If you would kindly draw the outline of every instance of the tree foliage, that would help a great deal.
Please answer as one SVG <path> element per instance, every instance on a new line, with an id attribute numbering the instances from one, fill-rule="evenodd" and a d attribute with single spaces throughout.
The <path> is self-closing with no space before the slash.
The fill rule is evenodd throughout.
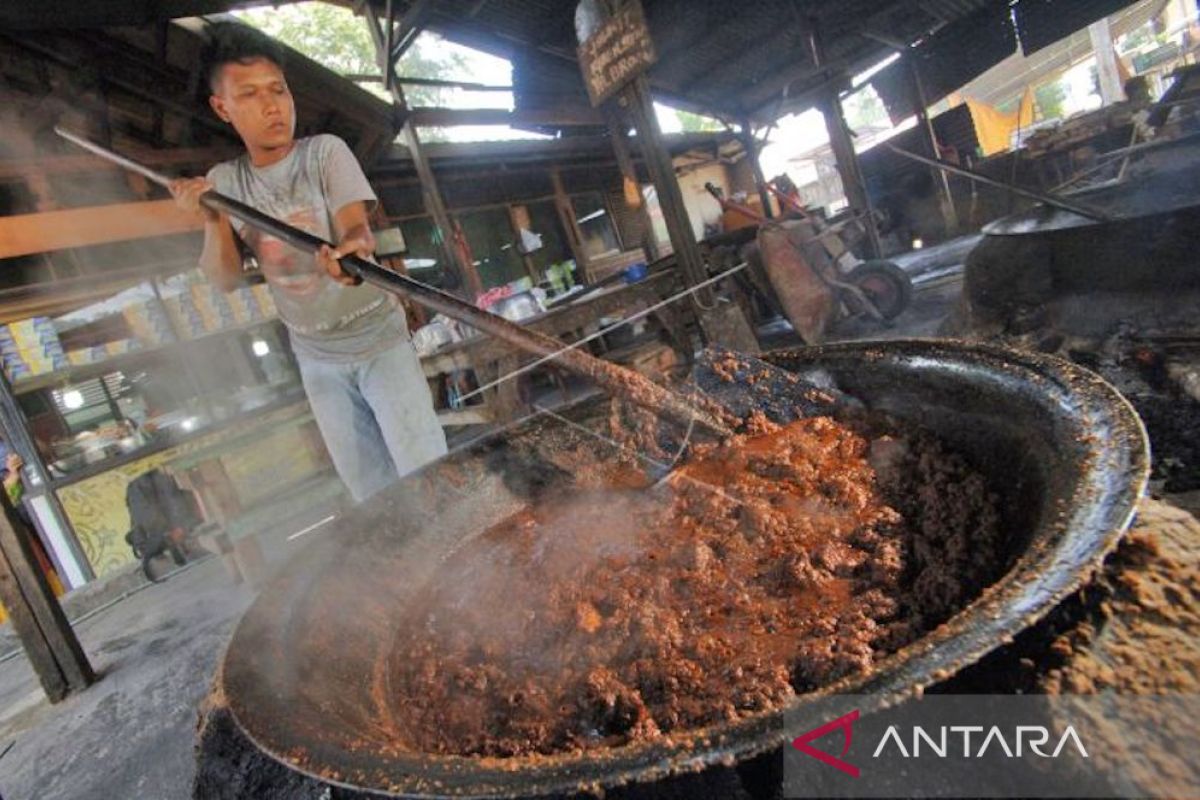
<path id="1" fill-rule="evenodd" d="M 1061 82 L 1056 80 L 1037 87 L 1034 92 L 1034 99 L 1043 119 L 1061 119 L 1064 115 L 1064 102 L 1067 97 L 1067 92 Z"/>
<path id="2" fill-rule="evenodd" d="M 847 123 L 852 130 L 888 128 L 892 125 L 885 106 L 872 85 L 867 84 L 843 99 L 843 110 Z"/>
<path id="3" fill-rule="evenodd" d="M 381 74 L 375 55 L 375 48 L 365 21 L 346 8 L 323 2 L 303 2 L 274 8 L 256 8 L 237 12 L 238 18 L 330 69 L 344 75 Z M 466 67 L 465 58 L 442 45 L 440 37 L 425 33 L 418 37 L 397 65 L 396 74 L 408 77 L 447 79 L 459 78 Z M 408 103 L 413 106 L 443 106 L 452 91 L 443 87 L 405 86 Z M 364 87 L 389 100 L 380 83 L 365 83 Z"/>
<path id="4" fill-rule="evenodd" d="M 715 118 L 683 110 L 673 109 L 682 131 L 689 133 L 721 131 L 725 129 L 725 125 Z"/>

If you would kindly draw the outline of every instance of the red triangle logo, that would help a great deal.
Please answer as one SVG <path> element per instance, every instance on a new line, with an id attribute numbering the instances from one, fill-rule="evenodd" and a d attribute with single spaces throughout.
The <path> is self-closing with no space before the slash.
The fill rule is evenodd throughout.
<path id="1" fill-rule="evenodd" d="M 852 742 L 852 724 L 860 717 L 857 709 L 793 739 L 792 747 L 855 778 L 860 777 L 860 769 L 842 760 L 848 752 Z M 808 744 L 840 728 L 843 733 L 843 747 L 839 758 Z"/>

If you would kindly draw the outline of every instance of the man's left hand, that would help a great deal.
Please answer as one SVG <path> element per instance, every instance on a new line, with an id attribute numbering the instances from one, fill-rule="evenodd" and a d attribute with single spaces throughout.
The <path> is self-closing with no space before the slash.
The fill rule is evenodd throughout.
<path id="1" fill-rule="evenodd" d="M 371 258 L 373 254 L 373 243 L 362 237 L 355 236 L 345 239 L 335 247 L 323 244 L 316 254 L 317 263 L 335 280 L 342 285 L 351 286 L 362 284 L 362 278 L 350 275 L 343 270 L 339 262 L 341 258 L 353 254 L 365 259 Z"/>

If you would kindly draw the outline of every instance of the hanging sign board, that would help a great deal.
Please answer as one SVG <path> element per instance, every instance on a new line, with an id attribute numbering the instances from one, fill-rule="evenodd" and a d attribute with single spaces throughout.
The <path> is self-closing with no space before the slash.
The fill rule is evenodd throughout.
<path id="1" fill-rule="evenodd" d="M 655 62 L 657 58 L 640 3 L 634 0 L 625 3 L 623 8 L 608 19 L 577 48 L 584 80 L 593 106 L 599 106 Z"/>

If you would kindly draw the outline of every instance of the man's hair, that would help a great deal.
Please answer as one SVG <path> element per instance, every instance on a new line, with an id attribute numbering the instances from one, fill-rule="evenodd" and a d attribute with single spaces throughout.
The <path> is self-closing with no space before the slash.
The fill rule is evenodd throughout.
<path id="1" fill-rule="evenodd" d="M 284 49 L 272 39 L 247 25 L 231 22 L 219 22 L 208 27 L 210 39 L 203 56 L 204 77 L 211 92 L 215 89 L 222 67 L 231 63 L 247 64 L 258 59 L 264 59 L 283 69 L 284 65 Z"/>

